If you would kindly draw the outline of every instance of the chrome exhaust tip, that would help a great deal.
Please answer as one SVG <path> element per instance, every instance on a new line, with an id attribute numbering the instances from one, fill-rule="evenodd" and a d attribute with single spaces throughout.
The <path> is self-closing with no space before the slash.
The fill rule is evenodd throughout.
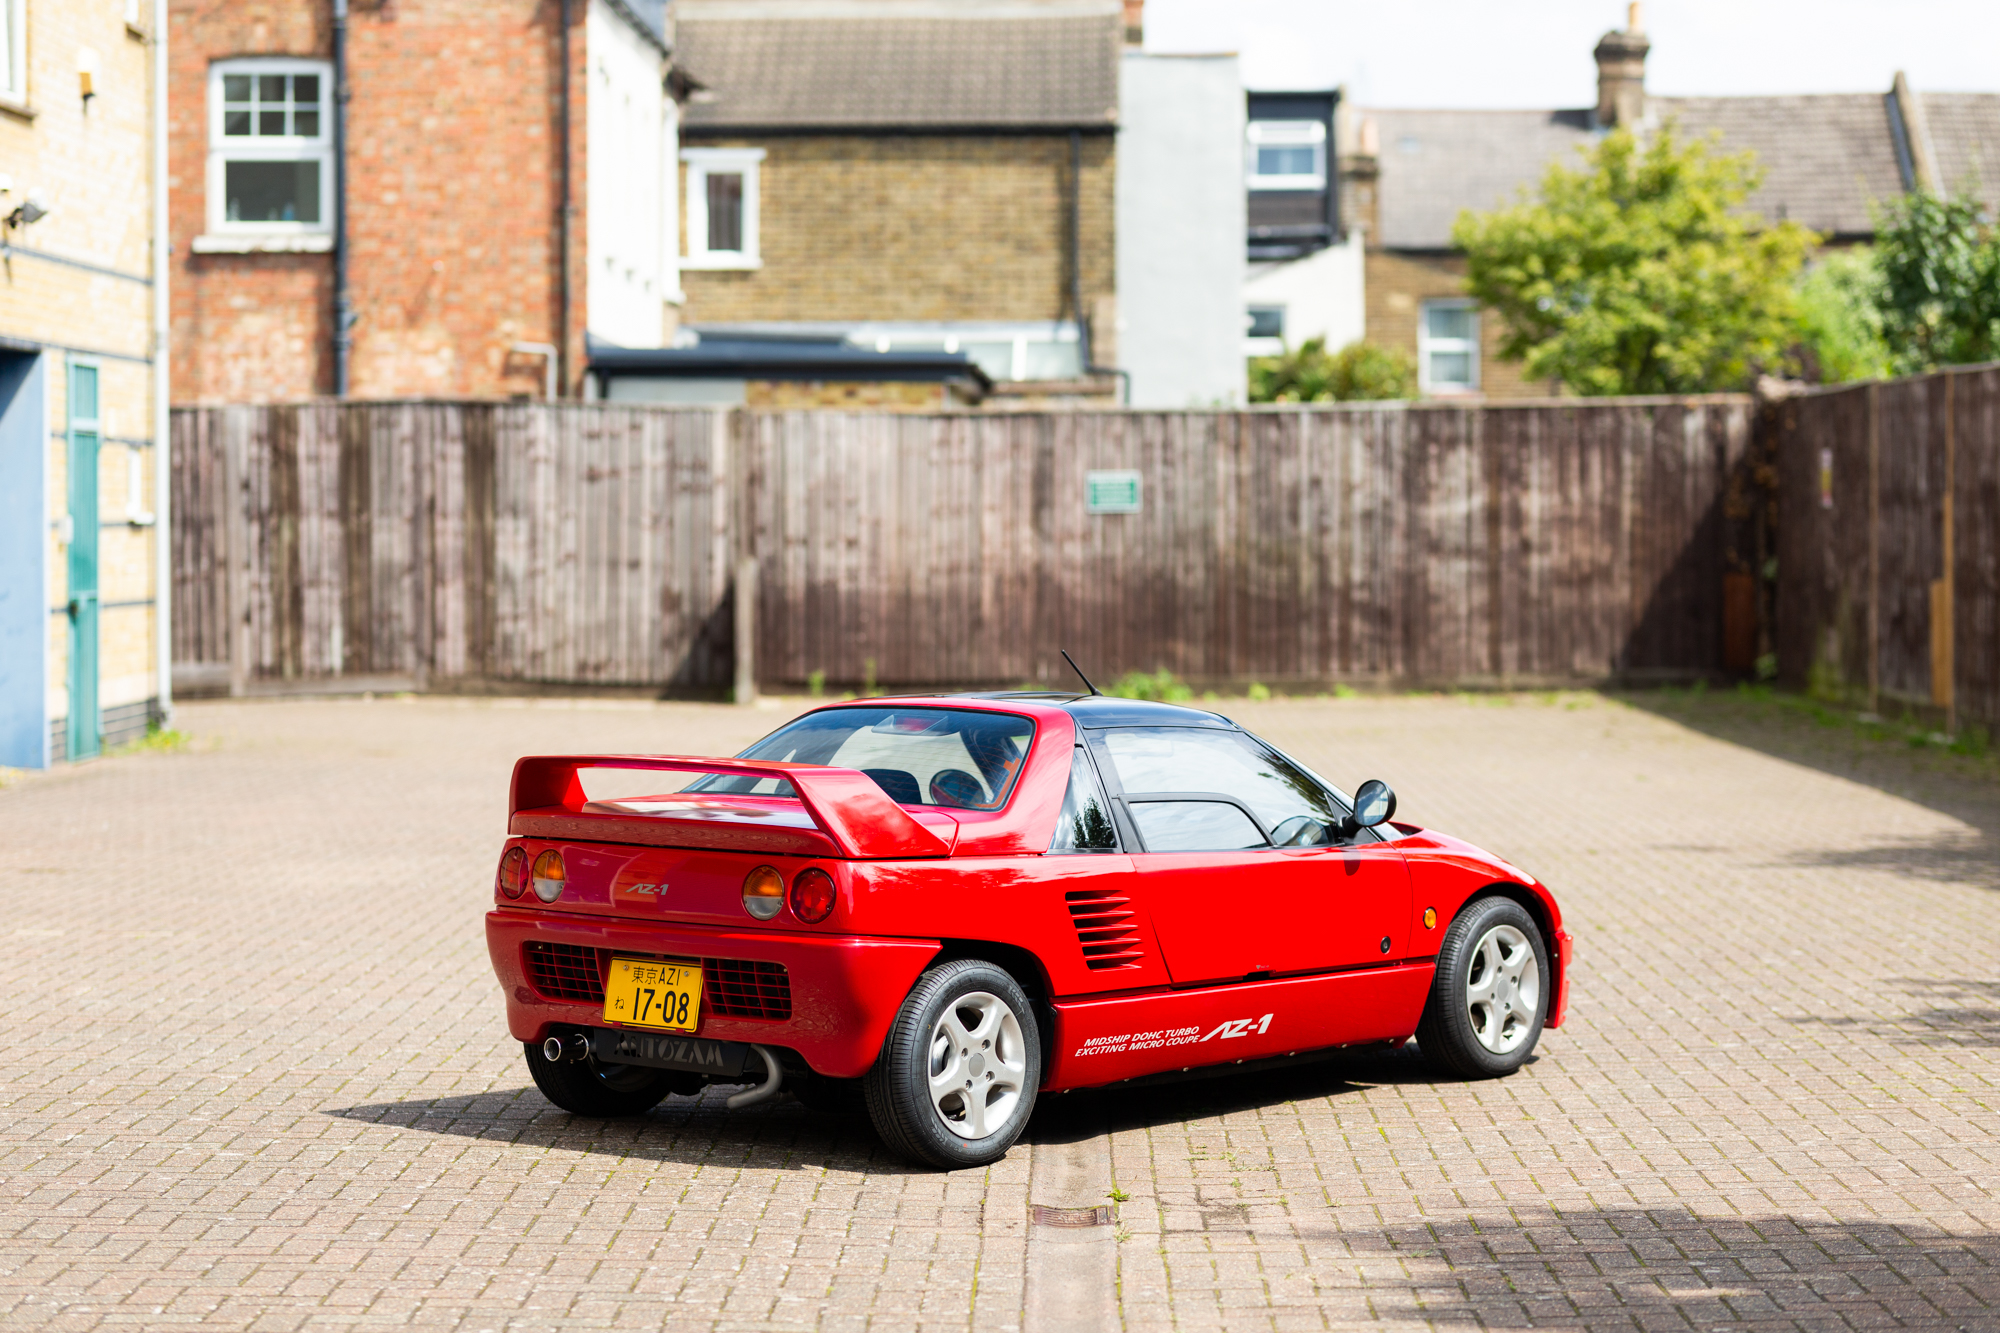
<path id="1" fill-rule="evenodd" d="M 546 1061 L 550 1063 L 560 1063 L 563 1057 L 563 1043 L 560 1038 L 551 1036 L 543 1043 L 542 1052 Z"/>

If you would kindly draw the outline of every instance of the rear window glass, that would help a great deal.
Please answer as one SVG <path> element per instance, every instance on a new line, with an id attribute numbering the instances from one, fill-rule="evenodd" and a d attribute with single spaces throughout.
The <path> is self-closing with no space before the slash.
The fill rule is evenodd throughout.
<path id="1" fill-rule="evenodd" d="M 1000 809 L 1017 777 L 1034 734 L 1034 723 L 1018 715 L 928 708 L 834 708 L 806 715 L 762 740 L 738 756 L 747 759 L 827 765 L 863 771 L 897 803 L 981 810 Z M 791 785 L 778 780 L 716 775 L 692 783 L 688 791 L 794 796 Z"/>

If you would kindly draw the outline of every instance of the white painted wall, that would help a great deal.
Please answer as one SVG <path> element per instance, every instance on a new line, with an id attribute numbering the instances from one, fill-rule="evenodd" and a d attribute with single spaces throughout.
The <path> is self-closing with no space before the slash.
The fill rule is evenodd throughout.
<path id="1" fill-rule="evenodd" d="M 1132 405 L 1159 408 L 1242 403 L 1245 393 L 1243 284 L 1245 279 L 1246 201 L 1244 185 L 1245 97 L 1235 56 L 1158 56 L 1127 50 L 1121 63 L 1120 128 L 1116 154 L 1118 364 L 1130 372 Z"/>
<path id="2" fill-rule="evenodd" d="M 1310 338 L 1322 337 L 1331 352 L 1365 336 L 1363 235 L 1353 230 L 1343 242 L 1293 261 L 1252 264 L 1244 290 L 1243 306 L 1282 306 L 1286 310 L 1284 343 L 1295 349 Z M 1238 339 L 1245 353 L 1268 354 L 1280 350 L 1275 341 Z"/>
<path id="3" fill-rule="evenodd" d="M 586 94 L 587 170 L 586 193 L 587 330 L 601 339 L 625 347 L 657 347 L 665 345 L 666 305 L 680 301 L 676 190 L 678 150 L 676 108 L 663 87 L 664 57 L 606 0 L 591 0 L 586 21 Z"/>

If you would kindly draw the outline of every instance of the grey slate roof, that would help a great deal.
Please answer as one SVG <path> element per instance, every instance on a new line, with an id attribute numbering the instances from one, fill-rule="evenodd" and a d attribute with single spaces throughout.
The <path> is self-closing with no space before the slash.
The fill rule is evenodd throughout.
<path id="1" fill-rule="evenodd" d="M 1871 204 L 1904 191 L 1885 93 L 1721 98 L 1648 98 L 1649 117 L 1657 122 L 1672 118 L 1685 136 L 1720 132 L 1724 150 L 1755 149 L 1765 181 L 1747 205 L 1771 221 L 1788 218 L 1822 232 L 1853 234 L 1872 231 Z M 1521 186 L 1534 187 L 1552 160 L 1575 161 L 1576 150 L 1596 141 L 1589 111 L 1486 111 L 1363 110 L 1377 121 L 1380 157 L 1380 244 L 1396 249 L 1448 248 L 1451 227 L 1461 209 L 1482 210 L 1512 202 Z M 1970 171 L 1980 172 L 1986 199 L 2000 195 L 2000 94 L 1921 94 L 1945 186 L 1955 186 Z"/>
<path id="2" fill-rule="evenodd" d="M 2000 94 L 1920 93 L 1943 190 L 1951 191 L 1970 184 L 1981 198 L 1991 203 L 2000 198 Z"/>
<path id="3" fill-rule="evenodd" d="M 1078 15 L 1068 9 L 1047 17 L 1021 17 L 1017 7 L 1002 17 L 967 16 L 780 18 L 704 17 L 692 6 L 677 20 L 677 61 L 703 88 L 686 107 L 682 130 L 694 134 L 735 129 L 1006 128 L 1030 129 L 1107 128 L 1116 125 L 1122 21 L 1116 12 Z"/>

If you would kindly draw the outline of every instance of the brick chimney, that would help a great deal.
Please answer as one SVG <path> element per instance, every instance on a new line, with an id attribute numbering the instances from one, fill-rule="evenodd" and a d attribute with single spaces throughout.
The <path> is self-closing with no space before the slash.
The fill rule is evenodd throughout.
<path id="1" fill-rule="evenodd" d="M 1123 0 L 1124 30 L 1126 46 L 1139 47 L 1143 45 L 1143 18 L 1144 0 Z"/>
<path id="2" fill-rule="evenodd" d="M 1634 0 L 1628 7 L 1627 30 L 1605 33 L 1593 52 L 1598 66 L 1598 99 L 1595 118 L 1601 127 L 1636 127 L 1644 120 L 1645 111 L 1644 64 L 1650 45 L 1642 30 L 1640 2 Z"/>

